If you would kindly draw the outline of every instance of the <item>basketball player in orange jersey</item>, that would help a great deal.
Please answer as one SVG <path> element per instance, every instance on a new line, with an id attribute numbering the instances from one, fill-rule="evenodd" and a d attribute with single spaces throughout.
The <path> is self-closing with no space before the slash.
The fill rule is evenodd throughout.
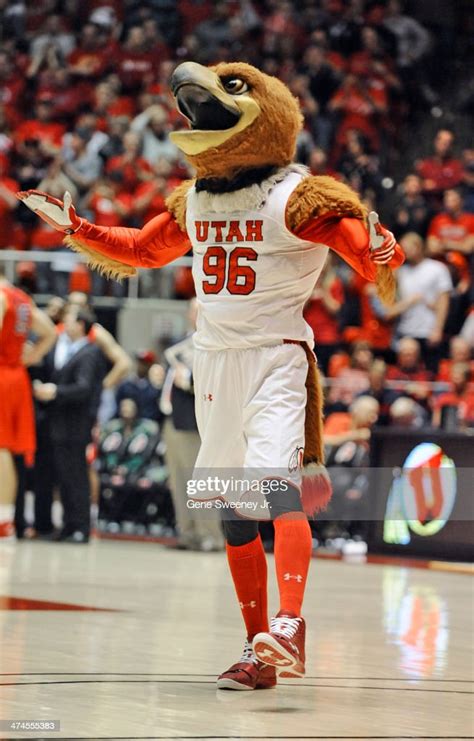
<path id="1" fill-rule="evenodd" d="M 2 266 L 0 263 L 0 482 L 0 537 L 5 537 L 13 534 L 13 510 L 17 491 L 24 483 L 25 465 L 32 465 L 35 449 L 35 424 L 31 385 L 26 366 L 37 364 L 52 347 L 56 339 L 55 326 L 43 311 L 39 310 L 31 299 L 22 291 L 14 287 L 7 280 Z M 27 342 L 31 332 L 37 337 L 34 342 Z"/>

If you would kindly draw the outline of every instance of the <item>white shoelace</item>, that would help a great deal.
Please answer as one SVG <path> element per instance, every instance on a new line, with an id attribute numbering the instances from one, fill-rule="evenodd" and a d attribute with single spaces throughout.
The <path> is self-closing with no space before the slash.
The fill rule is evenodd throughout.
<path id="1" fill-rule="evenodd" d="M 284 636 L 289 639 L 293 638 L 301 622 L 301 618 L 292 618 L 281 616 L 283 617 L 275 617 L 271 619 L 270 631 Z"/>
<path id="2" fill-rule="evenodd" d="M 256 663 L 257 659 L 253 651 L 252 645 L 246 639 L 244 646 L 243 652 L 241 657 L 238 663 L 244 663 L 251 662 Z"/>

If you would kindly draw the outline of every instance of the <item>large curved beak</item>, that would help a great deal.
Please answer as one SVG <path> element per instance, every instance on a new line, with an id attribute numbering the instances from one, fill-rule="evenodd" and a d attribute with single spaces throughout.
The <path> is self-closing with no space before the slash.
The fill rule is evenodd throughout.
<path id="1" fill-rule="evenodd" d="M 249 94 L 234 96 L 226 92 L 220 79 L 212 70 L 194 62 L 186 62 L 176 68 L 171 79 L 171 87 L 179 111 L 188 119 L 191 129 L 171 133 L 170 138 L 185 154 L 196 155 L 212 147 L 216 147 L 248 126 L 260 112 L 259 106 Z"/>

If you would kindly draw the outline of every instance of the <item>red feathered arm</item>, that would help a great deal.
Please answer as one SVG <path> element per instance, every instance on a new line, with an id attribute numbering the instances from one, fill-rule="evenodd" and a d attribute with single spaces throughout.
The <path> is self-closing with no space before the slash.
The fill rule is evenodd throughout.
<path id="1" fill-rule="evenodd" d="M 370 250 L 369 233 L 360 219 L 348 217 L 343 218 L 329 214 L 309 220 L 294 232 L 298 237 L 305 240 L 326 245 L 334 251 L 359 274 L 368 280 L 374 282 L 377 275 L 377 264 L 374 260 L 374 254 Z M 398 267 L 404 263 L 404 254 L 400 245 L 396 244 L 394 254 L 388 265 L 392 270 Z"/>
<path id="2" fill-rule="evenodd" d="M 121 275 L 133 274 L 134 271 L 121 270 L 120 266 L 152 268 L 161 267 L 184 255 L 192 248 L 186 233 L 181 230 L 171 213 L 165 212 L 151 220 L 141 229 L 98 226 L 85 221 L 74 234 L 66 238 L 66 243 L 74 249 L 87 255 L 90 263 L 107 273 Z"/>

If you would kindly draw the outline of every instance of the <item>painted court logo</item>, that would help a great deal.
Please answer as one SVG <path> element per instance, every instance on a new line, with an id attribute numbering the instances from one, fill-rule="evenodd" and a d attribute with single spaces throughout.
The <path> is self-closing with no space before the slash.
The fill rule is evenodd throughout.
<path id="1" fill-rule="evenodd" d="M 455 464 L 443 451 L 439 446 L 433 443 L 421 443 L 414 448 L 406 458 L 400 475 L 394 479 L 388 499 L 384 527 L 384 541 L 388 543 L 407 544 L 411 541 L 410 531 L 419 536 L 433 536 L 445 526 L 451 515 L 455 503 L 457 488 L 457 480 Z"/>

